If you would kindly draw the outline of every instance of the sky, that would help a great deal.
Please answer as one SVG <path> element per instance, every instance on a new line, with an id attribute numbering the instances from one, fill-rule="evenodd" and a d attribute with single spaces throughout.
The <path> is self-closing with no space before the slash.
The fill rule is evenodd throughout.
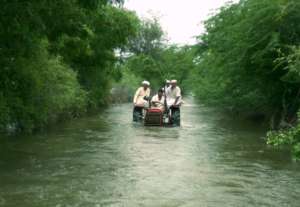
<path id="1" fill-rule="evenodd" d="M 125 0 L 125 8 L 135 11 L 139 17 L 144 18 L 150 18 L 153 16 L 159 17 L 162 28 L 167 33 L 167 37 L 171 43 L 180 44 L 192 44 L 196 42 L 195 37 L 205 31 L 203 21 L 207 19 L 213 13 L 217 11 L 217 9 L 224 5 L 229 0 Z"/>

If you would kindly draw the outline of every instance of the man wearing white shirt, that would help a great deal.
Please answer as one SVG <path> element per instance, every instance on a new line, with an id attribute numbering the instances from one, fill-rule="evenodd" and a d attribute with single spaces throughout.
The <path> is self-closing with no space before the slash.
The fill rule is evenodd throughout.
<path id="1" fill-rule="evenodd" d="M 147 105 L 150 94 L 150 82 L 146 81 L 143 81 L 142 83 L 142 87 L 138 88 L 135 94 L 133 101 L 134 106 L 133 115 L 133 121 L 138 122 L 136 121 L 141 121 L 143 117 L 143 111 L 146 106 Z"/>
<path id="2" fill-rule="evenodd" d="M 163 95 L 163 91 L 161 88 L 158 92 L 158 94 L 157 94 L 152 98 L 151 102 L 152 108 L 159 109 L 163 112 L 164 112 L 165 97 Z"/>
<path id="3" fill-rule="evenodd" d="M 171 82 L 171 86 L 166 89 L 166 94 L 168 107 L 176 106 L 179 107 L 181 103 L 181 89 L 177 86 L 177 82 L 176 80 L 172 80 Z"/>
<path id="4" fill-rule="evenodd" d="M 171 112 L 172 121 L 173 125 L 180 125 L 180 108 L 182 100 L 181 91 L 181 90 L 177 85 L 177 80 L 172 80 L 171 82 L 171 86 L 166 89 L 166 93 L 167 103 L 168 108 L 170 108 Z"/>
<path id="5" fill-rule="evenodd" d="M 133 100 L 134 106 L 143 107 L 144 107 L 147 102 L 146 99 L 147 98 L 150 96 L 150 83 L 147 81 L 143 81 L 142 83 L 142 87 L 138 88 L 136 92 Z"/>

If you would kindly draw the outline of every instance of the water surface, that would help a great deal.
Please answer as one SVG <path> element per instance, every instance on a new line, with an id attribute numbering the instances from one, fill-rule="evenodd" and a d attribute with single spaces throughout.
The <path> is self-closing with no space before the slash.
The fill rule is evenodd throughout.
<path id="1" fill-rule="evenodd" d="M 108 206 L 118 207 L 123 206 L 171 207 L 266 206 L 274 207 L 293 206 L 300 206 L 300 165 L 291 161 L 289 153 L 285 151 L 277 151 L 265 146 L 263 138 L 265 131 L 262 127 L 226 116 L 212 109 L 196 104 L 190 99 L 182 109 L 182 128 L 147 128 L 131 122 L 131 104 L 115 105 L 101 113 L 94 116 L 73 121 L 55 128 L 46 133 L 32 136 L 7 137 L 1 136 L 0 141 L 0 206 L 17 207 L 40 207 L 47 206 L 60 207 L 93 206 L 97 207 Z"/>

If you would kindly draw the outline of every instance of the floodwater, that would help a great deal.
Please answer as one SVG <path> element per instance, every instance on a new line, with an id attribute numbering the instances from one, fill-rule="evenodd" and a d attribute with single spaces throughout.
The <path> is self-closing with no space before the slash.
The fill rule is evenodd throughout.
<path id="1" fill-rule="evenodd" d="M 32 136 L 6 137 L 2 136 L 0 140 L 0 206 L 17 207 L 74 207 L 78 206 L 89 207 L 133 207 L 137 206 L 156 207 L 219 207 L 268 206 L 273 207 L 300 206 L 300 165 L 291 161 L 289 152 L 284 150 L 278 151 L 266 146 L 263 138 L 265 131 L 263 127 L 226 116 L 210 108 L 197 104 L 191 99 L 182 107 L 182 128 L 147 128 L 131 122 L 131 104 L 116 105 L 94 116 L 72 121 L 50 130 L 46 133 Z"/>

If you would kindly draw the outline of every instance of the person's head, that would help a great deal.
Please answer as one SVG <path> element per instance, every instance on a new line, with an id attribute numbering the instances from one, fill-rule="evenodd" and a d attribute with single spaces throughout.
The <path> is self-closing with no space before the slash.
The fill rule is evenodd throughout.
<path id="1" fill-rule="evenodd" d="M 167 87 L 170 86 L 170 80 L 166 80 L 166 85 Z"/>
<path id="2" fill-rule="evenodd" d="M 158 90 L 158 95 L 159 97 L 163 96 L 164 91 L 161 89 Z"/>
<path id="3" fill-rule="evenodd" d="M 148 81 L 143 81 L 142 84 L 143 88 L 146 89 L 150 87 L 150 82 Z"/>
<path id="4" fill-rule="evenodd" d="M 171 83 L 172 88 L 175 88 L 177 85 L 177 80 L 171 80 L 170 85 Z"/>

